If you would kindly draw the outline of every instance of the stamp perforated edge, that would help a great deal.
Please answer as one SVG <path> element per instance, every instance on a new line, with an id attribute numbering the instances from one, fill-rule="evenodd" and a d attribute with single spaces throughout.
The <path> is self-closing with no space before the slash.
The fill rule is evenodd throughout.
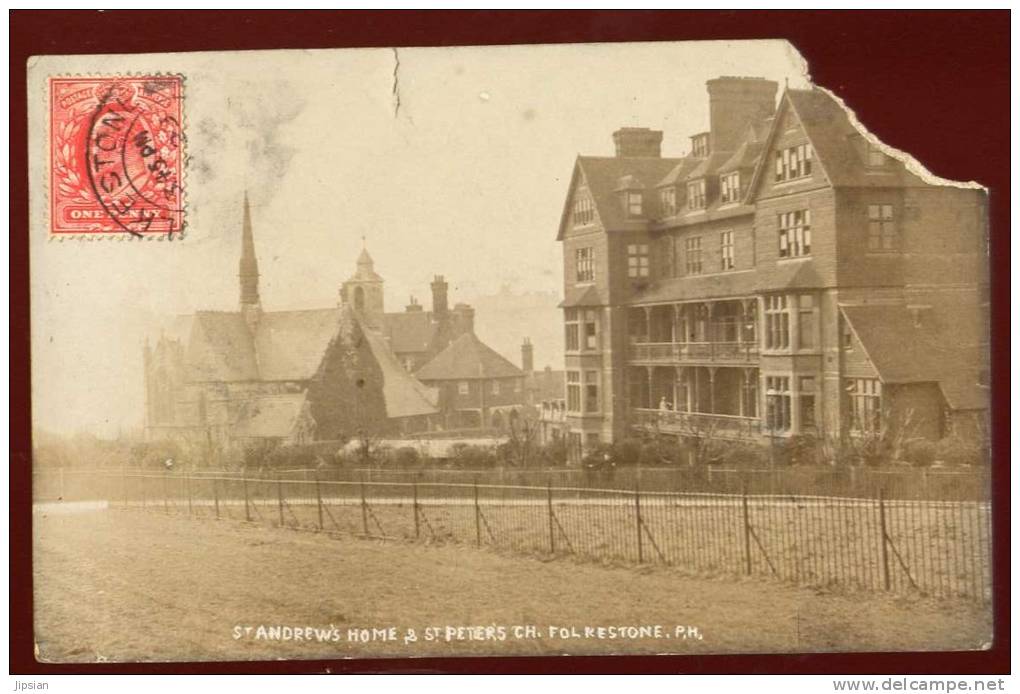
<path id="1" fill-rule="evenodd" d="M 137 72 L 97 73 L 77 73 L 65 72 L 46 75 L 42 81 L 43 101 L 46 105 L 45 114 L 45 166 L 42 189 L 46 202 L 43 219 L 48 242 L 174 242 L 186 240 L 188 233 L 188 198 L 187 173 L 190 161 L 187 136 L 188 124 L 188 114 L 186 94 L 187 86 L 187 77 L 184 73 L 146 70 Z M 51 79 L 137 79 L 146 77 L 175 77 L 180 79 L 182 164 L 180 173 L 181 187 L 181 229 L 172 233 L 155 233 L 138 236 L 129 233 L 114 231 L 99 231 L 77 234 L 60 234 L 52 232 L 51 204 L 53 167 L 52 111 L 50 107 L 51 89 Z"/>

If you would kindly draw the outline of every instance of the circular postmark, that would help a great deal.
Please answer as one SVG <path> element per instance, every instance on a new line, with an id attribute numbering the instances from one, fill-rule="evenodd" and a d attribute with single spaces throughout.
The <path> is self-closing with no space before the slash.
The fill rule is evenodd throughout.
<path id="1" fill-rule="evenodd" d="M 163 232 L 170 234 L 181 230 L 182 195 L 181 154 L 183 136 L 180 119 L 178 82 L 174 79 L 149 78 L 144 80 L 118 81 L 96 85 L 97 102 L 90 116 L 85 145 L 83 164 L 91 190 L 106 216 L 119 228 L 135 236 Z"/>

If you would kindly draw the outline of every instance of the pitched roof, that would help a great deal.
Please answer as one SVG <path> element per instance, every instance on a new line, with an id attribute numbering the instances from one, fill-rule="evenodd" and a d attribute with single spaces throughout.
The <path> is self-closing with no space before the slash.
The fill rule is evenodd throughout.
<path id="1" fill-rule="evenodd" d="M 754 168 L 764 148 L 764 144 L 760 142 L 755 142 L 745 141 L 738 148 L 727 160 L 718 167 L 718 174 Z"/>
<path id="2" fill-rule="evenodd" d="M 483 343 L 474 334 L 469 332 L 460 336 L 415 373 L 416 377 L 423 381 L 450 380 L 462 380 L 519 377 L 524 373 L 516 366 Z"/>
<path id="3" fill-rule="evenodd" d="M 186 353 L 186 377 L 193 381 L 238 381 L 255 380 L 259 377 L 254 345 L 242 314 L 234 312 L 198 311 L 194 316 Z"/>
<path id="4" fill-rule="evenodd" d="M 832 186 L 849 187 L 881 187 L 925 184 L 921 179 L 908 171 L 901 162 L 887 157 L 886 165 L 880 169 L 869 169 L 867 165 L 868 143 L 864 133 L 852 123 L 847 113 L 831 94 L 818 88 L 803 90 L 788 89 L 783 96 L 766 143 L 770 146 L 774 142 L 786 111 L 791 109 L 802 126 L 814 150 L 814 155 Z M 761 177 L 768 174 L 767 162 L 760 161 L 754 175 L 752 191 Z"/>
<path id="5" fill-rule="evenodd" d="M 307 402 L 306 392 L 261 396 L 247 402 L 242 408 L 231 432 L 234 437 L 243 438 L 286 438 L 290 436 L 306 408 Z"/>
<path id="6" fill-rule="evenodd" d="M 593 285 L 567 288 L 565 298 L 559 305 L 560 308 L 582 307 L 593 307 L 605 305 L 605 301 L 602 298 L 597 288 Z"/>
<path id="7" fill-rule="evenodd" d="M 420 311 L 409 311 L 401 313 L 387 313 L 383 315 L 381 329 L 383 334 L 387 339 L 392 350 L 397 353 L 427 352 L 436 336 L 438 328 L 438 323 L 434 321 L 430 312 Z"/>
<path id="8" fill-rule="evenodd" d="M 382 373 L 383 381 L 383 393 L 387 415 L 390 419 L 433 414 L 438 412 L 438 392 L 433 388 L 427 387 L 406 371 L 397 361 L 381 333 L 365 326 L 359 321 L 364 335 Z"/>
<path id="9" fill-rule="evenodd" d="M 952 349 L 940 343 L 929 328 L 916 326 L 911 312 L 902 304 L 842 306 L 841 310 L 881 378 L 885 383 L 902 383 L 928 381 L 937 381 L 942 370 L 939 360 L 951 356 Z"/>
<path id="10" fill-rule="evenodd" d="M 627 217 L 616 191 L 621 179 L 626 176 L 631 176 L 644 183 L 660 181 L 682 160 L 674 158 L 646 157 L 598 157 L 578 156 L 575 166 L 575 170 L 571 187 L 572 192 L 580 171 L 587 184 L 601 224 L 607 230 L 624 230 L 634 228 L 642 228 L 647 222 L 646 217 L 632 219 Z M 559 238 L 561 239 L 570 201 L 569 195 L 564 207 Z"/>
<path id="11" fill-rule="evenodd" d="M 987 405 L 987 393 L 978 385 L 976 372 L 980 364 L 977 350 L 961 350 L 960 345 L 953 338 L 953 325 L 947 325 L 941 328 L 928 321 L 917 326 L 909 308 L 901 304 L 888 305 L 840 306 L 844 315 L 883 382 L 892 383 L 934 382 L 938 383 L 949 406 L 954 409 L 984 409 Z"/>
<path id="12" fill-rule="evenodd" d="M 691 171 L 698 167 L 702 159 L 691 156 L 687 156 L 679 160 L 679 163 L 664 177 L 657 182 L 656 186 L 659 187 L 681 183 L 686 180 Z"/>
<path id="13" fill-rule="evenodd" d="M 697 166 L 687 175 L 687 180 L 693 180 L 709 176 L 716 172 L 718 168 L 729 160 L 733 153 L 731 152 L 712 152 L 709 156 L 701 160 Z"/>
<path id="14" fill-rule="evenodd" d="M 335 308 L 291 311 L 264 312 L 261 316 L 256 329 L 255 342 L 258 376 L 260 380 L 308 380 L 315 375 L 330 343 L 337 334 L 340 320 L 340 310 Z"/>

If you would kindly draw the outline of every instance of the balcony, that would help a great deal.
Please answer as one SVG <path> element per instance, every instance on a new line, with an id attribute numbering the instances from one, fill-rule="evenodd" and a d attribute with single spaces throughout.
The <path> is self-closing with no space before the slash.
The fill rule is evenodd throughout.
<path id="1" fill-rule="evenodd" d="M 710 342 L 650 342 L 632 341 L 629 353 L 629 361 L 633 363 L 650 364 L 672 364 L 695 363 L 732 364 L 740 365 L 757 363 L 759 356 L 759 348 L 757 342 L 747 341 L 725 342 L 716 341 Z"/>
<path id="2" fill-rule="evenodd" d="M 696 437 L 737 438 L 747 438 L 762 434 L 762 424 L 759 418 L 733 415 L 701 413 L 654 409 L 632 408 L 632 426 L 648 433 L 660 433 Z"/>

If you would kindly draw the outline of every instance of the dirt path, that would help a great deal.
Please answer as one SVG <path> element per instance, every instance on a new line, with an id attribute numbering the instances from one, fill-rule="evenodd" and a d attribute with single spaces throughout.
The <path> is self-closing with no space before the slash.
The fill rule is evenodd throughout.
<path id="1" fill-rule="evenodd" d="M 229 521 L 193 520 L 134 510 L 107 510 L 70 514 L 36 513 L 34 559 L 37 643 L 42 661 L 198 660 L 510 654 L 681 653 L 943 650 L 977 649 L 991 639 L 991 611 L 975 604 L 869 594 L 832 594 L 770 582 L 694 579 L 670 569 L 606 567 L 563 560 L 547 561 L 458 546 L 436 546 L 330 537 Z M 661 636 L 601 633 L 585 634 L 584 627 L 634 627 L 659 625 Z M 376 640 L 352 643 L 348 630 L 364 630 Z M 419 640 L 407 644 L 403 638 L 412 627 Z M 535 636 L 518 630 L 525 626 L 535 627 Z M 431 627 L 438 638 L 426 640 Z"/>

